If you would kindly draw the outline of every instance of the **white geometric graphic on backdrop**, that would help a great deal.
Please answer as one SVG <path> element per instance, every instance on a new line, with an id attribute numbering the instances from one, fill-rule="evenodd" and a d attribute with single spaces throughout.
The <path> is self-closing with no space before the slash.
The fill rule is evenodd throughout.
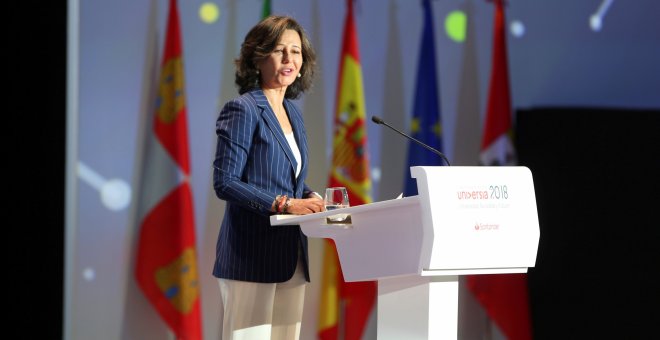
<path id="1" fill-rule="evenodd" d="M 109 209 L 115 211 L 123 210 L 130 204 L 131 198 L 131 189 L 126 181 L 119 179 L 113 179 L 107 180 L 82 162 L 78 161 L 78 174 L 81 179 L 95 189 L 99 191 L 101 202 Z"/>

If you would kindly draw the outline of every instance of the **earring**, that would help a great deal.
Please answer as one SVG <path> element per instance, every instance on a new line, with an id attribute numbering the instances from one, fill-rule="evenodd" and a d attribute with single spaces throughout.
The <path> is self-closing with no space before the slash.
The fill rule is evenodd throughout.
<path id="1" fill-rule="evenodd" d="M 301 73 L 298 73 L 297 76 L 297 78 L 301 78 L 302 74 L 301 76 Z"/>
<path id="2" fill-rule="evenodd" d="M 256 71 L 257 76 L 258 75 L 260 74 L 260 70 L 258 68 Z"/>

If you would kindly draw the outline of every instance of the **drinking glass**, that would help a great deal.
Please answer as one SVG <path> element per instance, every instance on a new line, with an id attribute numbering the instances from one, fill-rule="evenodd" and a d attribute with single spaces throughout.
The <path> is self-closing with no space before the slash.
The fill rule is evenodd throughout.
<path id="1" fill-rule="evenodd" d="M 329 211 L 342 208 L 346 208 L 350 206 L 347 191 L 345 187 L 332 187 L 326 189 L 324 199 L 325 210 Z M 349 214 L 338 214 L 332 215 L 327 217 L 327 223 L 348 223 L 347 219 L 349 218 Z"/>

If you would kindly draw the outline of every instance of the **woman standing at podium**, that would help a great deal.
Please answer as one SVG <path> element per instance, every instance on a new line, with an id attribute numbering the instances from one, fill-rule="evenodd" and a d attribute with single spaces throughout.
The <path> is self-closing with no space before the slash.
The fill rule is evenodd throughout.
<path id="1" fill-rule="evenodd" d="M 305 184 L 308 168 L 307 143 L 301 111 L 291 102 L 311 86 L 315 70 L 315 53 L 302 27 L 293 18 L 282 16 L 270 16 L 261 21 L 248 32 L 242 45 L 240 55 L 236 62 L 236 81 L 240 95 L 225 104 L 216 122 L 217 145 L 214 163 L 214 188 L 217 196 L 227 202 L 226 209 L 217 243 L 213 275 L 218 278 L 221 292 L 223 339 L 230 339 L 236 336 L 263 339 L 295 339 L 299 337 L 305 286 L 309 279 L 307 239 L 298 226 L 270 226 L 269 216 L 276 213 L 307 214 L 325 210 L 322 199 Z"/>

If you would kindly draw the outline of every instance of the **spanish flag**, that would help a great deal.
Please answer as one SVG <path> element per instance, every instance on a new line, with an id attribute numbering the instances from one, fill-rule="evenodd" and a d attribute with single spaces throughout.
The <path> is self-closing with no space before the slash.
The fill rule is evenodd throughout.
<path id="1" fill-rule="evenodd" d="M 200 291 L 198 278 L 195 231 L 191 184 L 189 179 L 190 173 L 189 153 L 180 26 L 176 0 L 170 0 L 170 4 L 157 100 L 152 129 L 147 135 L 141 191 L 137 212 L 141 215 L 135 274 L 138 285 L 155 310 L 178 339 L 201 339 Z"/>
<path id="2" fill-rule="evenodd" d="M 371 202 L 371 182 L 369 176 L 369 164 L 367 150 L 365 117 L 366 117 L 361 66 L 351 0 L 347 0 L 347 15 L 344 28 L 342 52 L 340 58 L 339 76 L 334 124 L 334 131 L 332 165 L 328 187 L 342 186 L 347 188 L 351 205 L 355 206 Z M 375 281 L 344 283 L 335 245 L 331 240 L 325 240 L 320 305 L 318 334 L 320 339 L 361 339 L 375 304 L 377 292 L 377 286 Z"/>
<path id="3" fill-rule="evenodd" d="M 503 4 L 503 0 L 495 0 L 494 34 L 491 73 L 488 102 L 482 141 L 480 159 L 481 165 L 493 166 L 498 165 L 515 165 L 516 159 L 512 139 L 512 114 L 508 75 L 505 29 L 505 18 Z M 497 274 L 493 275 L 472 275 L 467 277 L 467 287 L 484 308 L 488 316 L 509 340 L 528 340 L 532 338 L 532 329 L 529 308 L 527 278 L 526 274 Z"/>

